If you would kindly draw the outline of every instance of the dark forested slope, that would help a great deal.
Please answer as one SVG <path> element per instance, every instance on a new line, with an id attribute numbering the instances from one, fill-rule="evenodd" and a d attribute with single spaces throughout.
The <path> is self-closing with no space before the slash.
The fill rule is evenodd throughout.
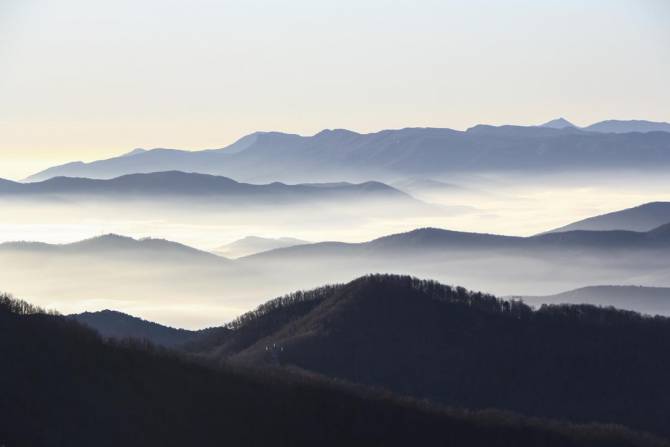
<path id="1" fill-rule="evenodd" d="M 670 318 L 640 316 L 633 312 L 590 306 L 547 306 L 535 311 L 523 304 L 408 277 L 388 276 L 369 276 L 338 286 L 277 301 L 240 319 L 222 339 L 208 347 L 200 346 L 200 351 L 219 358 L 254 364 L 273 364 L 292 365 L 328 376 L 364 384 L 379 386 L 404 394 L 470 408 L 504 408 L 535 416 L 558 417 L 582 422 L 595 421 L 623 424 L 668 435 L 667 410 L 670 406 L 670 357 Z"/>
<path id="2" fill-rule="evenodd" d="M 94 332 L 67 318 L 39 313 L 29 305 L 2 296 L 0 300 L 0 422 L 0 444 L 10 446 L 70 446 L 295 445 L 432 445 L 475 446 L 641 446 L 664 445 L 659 441 L 615 427 L 581 427 L 524 419 L 495 412 L 469 413 L 442 410 L 297 375 L 288 375 L 275 370 L 260 372 L 217 370 L 191 363 L 167 353 L 153 352 L 145 347 L 105 343 Z"/>
<path id="3" fill-rule="evenodd" d="M 131 338 L 148 341 L 154 344 L 167 347 L 173 347 L 184 343 L 190 340 L 203 336 L 205 331 L 193 331 L 165 326 L 116 311 L 108 310 L 93 312 L 85 312 L 68 316 L 84 325 L 94 329 L 103 337 L 116 339 Z"/>

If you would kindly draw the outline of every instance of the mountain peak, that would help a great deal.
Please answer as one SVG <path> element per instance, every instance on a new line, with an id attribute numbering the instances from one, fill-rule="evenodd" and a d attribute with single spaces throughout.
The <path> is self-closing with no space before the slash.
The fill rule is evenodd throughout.
<path id="1" fill-rule="evenodd" d="M 105 247 L 116 248 L 133 246 L 139 242 L 138 240 L 131 237 L 113 233 L 108 233 L 92 237 L 68 244 L 64 244 L 67 246 L 92 247 L 102 248 Z"/>
<path id="2" fill-rule="evenodd" d="M 323 129 L 323 130 L 314 135 L 314 137 L 335 136 L 356 136 L 361 135 L 353 131 L 346 129 Z"/>
<path id="3" fill-rule="evenodd" d="M 214 149 L 214 151 L 225 151 L 226 154 L 236 154 L 242 152 L 255 144 L 263 133 L 264 132 L 254 132 L 240 138 L 233 143 L 227 146 L 222 149 Z"/>
<path id="4" fill-rule="evenodd" d="M 575 128 L 576 126 L 567 120 L 562 117 L 555 119 L 547 122 L 539 126 L 542 127 L 552 128 L 556 129 Z"/>

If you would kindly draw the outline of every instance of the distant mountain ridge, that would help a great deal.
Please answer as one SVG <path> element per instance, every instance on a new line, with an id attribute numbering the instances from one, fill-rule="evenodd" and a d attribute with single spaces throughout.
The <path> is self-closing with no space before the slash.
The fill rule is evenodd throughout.
<path id="1" fill-rule="evenodd" d="M 169 260 L 217 264 L 223 264 L 229 262 L 226 258 L 185 245 L 175 242 L 162 239 L 146 238 L 136 239 L 115 234 L 107 234 L 67 244 L 50 244 L 39 242 L 21 241 L 0 243 L 0 252 L 24 252 L 58 256 L 63 255 L 93 256 L 114 255 L 127 257 L 153 259 L 157 262 L 161 262 Z"/>
<path id="2" fill-rule="evenodd" d="M 266 238 L 255 236 L 248 236 L 217 248 L 213 252 L 220 254 L 226 257 L 236 258 L 279 248 L 284 248 L 292 246 L 308 244 L 309 241 L 289 237 L 273 238 Z"/>
<path id="3" fill-rule="evenodd" d="M 382 237 L 366 242 L 358 243 L 324 242 L 277 249 L 247 257 L 242 259 L 258 259 L 278 257 L 292 254 L 309 255 L 321 252 L 331 254 L 352 253 L 381 254 L 387 252 L 402 251 L 406 253 L 440 251 L 451 249 L 485 250 L 494 249 L 568 249 L 582 247 L 596 249 L 614 249 L 643 248 L 660 249 L 670 244 L 670 223 L 646 232 L 624 231 L 587 231 L 577 230 L 564 232 L 550 233 L 527 237 L 507 236 L 491 234 L 462 232 L 435 228 L 423 228 Z"/>
<path id="4" fill-rule="evenodd" d="M 666 122 L 656 122 L 644 120 L 607 120 L 599 122 L 583 127 L 579 127 L 563 118 L 557 118 L 541 125 L 539 127 L 558 129 L 580 129 L 585 131 L 603 133 L 629 133 L 636 132 L 640 133 L 655 132 L 670 132 L 670 123 Z"/>
<path id="5" fill-rule="evenodd" d="M 525 237 L 463 232 L 434 228 L 421 228 L 407 232 L 394 234 L 359 243 L 333 242 L 304 243 L 292 245 L 299 240 L 290 240 L 291 246 L 276 248 L 240 258 L 240 262 L 270 259 L 279 259 L 285 256 L 321 254 L 331 255 L 354 254 L 372 254 L 383 255 L 387 253 L 400 252 L 411 254 L 459 249 L 476 250 L 505 249 L 562 249 L 585 248 L 608 250 L 625 249 L 663 249 L 670 244 L 670 223 L 646 232 L 616 230 L 612 231 L 586 231 L 578 230 Z M 146 250 L 150 252 L 162 251 L 166 252 L 171 251 L 217 261 L 227 260 L 227 258 L 164 239 L 145 238 L 139 239 L 113 234 L 109 234 L 67 244 L 51 244 L 39 242 L 21 241 L 0 243 L 0 251 L 7 250 L 38 251 L 60 253 L 78 253 L 115 251 Z"/>
<path id="6" fill-rule="evenodd" d="M 587 218 L 553 230 L 551 232 L 561 232 L 577 230 L 592 230 L 596 231 L 613 230 L 647 231 L 670 222 L 670 202 L 649 202 L 635 207 Z"/>
<path id="7" fill-rule="evenodd" d="M 550 304 L 584 304 L 604 306 L 612 306 L 617 308 L 656 315 L 670 316 L 670 287 L 621 286 L 590 286 L 552 295 L 519 297 L 531 305 Z"/>
<path id="8" fill-rule="evenodd" d="M 134 154 L 86 163 L 76 162 L 54 167 L 28 177 L 28 182 L 40 181 L 59 176 L 98 178 L 112 178 L 128 174 L 178 170 L 233 177 L 239 180 L 261 182 L 276 181 L 301 182 L 381 179 L 433 175 L 457 172 L 472 172 L 618 168 L 670 166 L 670 132 L 603 133 L 566 126 L 558 128 L 531 126 L 493 126 L 479 125 L 464 131 L 441 128 L 410 128 L 362 134 L 342 129 L 325 130 L 312 136 L 304 136 L 274 132 L 257 132 L 242 138 L 227 148 L 192 152 L 172 149 L 154 149 Z"/>
<path id="9" fill-rule="evenodd" d="M 325 242 L 277 249 L 241 258 L 235 261 L 249 268 L 270 271 L 280 277 L 289 277 L 298 273 L 325 282 L 335 282 L 361 274 L 378 271 L 413 274 L 440 280 L 469 284 L 504 295 L 517 294 L 538 295 L 557 290 L 569 290 L 589 283 L 598 284 L 632 283 L 660 286 L 670 284 L 670 225 L 665 225 L 648 232 L 616 231 L 573 231 L 526 237 L 461 232 L 432 228 L 424 228 L 387 236 L 361 243 Z M 641 301 L 632 308 L 645 313 L 654 313 L 655 309 Z"/>
<path id="10" fill-rule="evenodd" d="M 296 184 L 292 185 L 276 182 L 269 184 L 251 184 L 238 182 L 227 177 L 177 171 L 167 171 L 139 174 L 130 174 L 106 180 L 75 177 L 55 177 L 40 182 L 28 183 L 13 182 L 4 180 L 0 182 L 0 196 L 23 197 L 34 197 L 56 195 L 72 197 L 78 196 L 130 198 L 141 197 L 156 199 L 167 197 L 218 198 L 242 199 L 251 198 L 255 200 L 273 203 L 314 199 L 326 200 L 337 199 L 396 199 L 419 202 L 407 194 L 383 183 L 372 181 L 356 184 L 346 182 L 315 184 Z"/>

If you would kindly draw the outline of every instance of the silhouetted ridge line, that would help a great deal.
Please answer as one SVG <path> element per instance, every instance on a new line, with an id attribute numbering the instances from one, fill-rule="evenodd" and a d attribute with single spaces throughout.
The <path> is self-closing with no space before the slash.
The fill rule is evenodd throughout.
<path id="1" fill-rule="evenodd" d="M 58 312 L 51 310 L 47 310 L 41 307 L 31 304 L 26 301 L 15 298 L 8 294 L 0 293 L 0 311 L 17 315 L 34 315 L 39 314 L 59 316 Z"/>
<path id="2" fill-rule="evenodd" d="M 234 325 L 216 344 L 202 343 L 196 351 L 208 358 L 248 365 L 282 365 L 362 384 L 381 387 L 403 394 L 466 408 L 502 408 L 536 416 L 566 418 L 576 422 L 597 421 L 622 424 L 668 436 L 662 409 L 670 406 L 670 388 L 666 378 L 670 373 L 670 361 L 663 353 L 670 348 L 670 318 L 644 316 L 634 312 L 588 305 L 545 305 L 536 310 L 520 301 L 501 299 L 491 295 L 400 275 L 370 275 L 342 285 L 320 289 L 311 300 L 298 299 L 276 302 L 245 318 L 246 324 Z M 281 348 L 280 352 L 268 351 L 268 346 Z"/>

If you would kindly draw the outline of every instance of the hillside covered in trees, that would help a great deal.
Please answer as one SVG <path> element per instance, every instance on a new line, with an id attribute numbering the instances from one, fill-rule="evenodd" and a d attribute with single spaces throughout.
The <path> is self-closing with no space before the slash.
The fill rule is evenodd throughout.
<path id="1" fill-rule="evenodd" d="M 443 409 L 426 404 L 276 369 L 260 371 L 206 366 L 187 361 L 174 353 L 154 349 L 143 343 L 110 343 L 72 319 L 46 313 L 25 303 L 3 296 L 0 300 L 0 355 L 3 361 L 0 377 L 0 444 L 10 446 L 71 446 L 292 445 L 364 445 L 545 446 L 659 446 L 666 444 L 655 438 L 613 426 L 578 426 L 542 420 L 532 420 L 500 412 L 468 412 Z"/>
<path id="2" fill-rule="evenodd" d="M 669 436 L 666 411 L 670 406 L 670 360 L 666 354 L 670 349 L 670 318 L 646 317 L 633 312 L 585 305 L 544 306 L 536 311 L 519 301 L 507 301 L 488 295 L 403 276 L 374 275 L 361 278 L 344 285 L 332 286 L 295 294 L 271 301 L 235 321 L 188 348 L 205 356 L 227 363 L 289 366 L 356 383 L 382 387 L 401 394 L 430 399 L 448 405 L 471 408 L 502 408 L 534 416 L 563 418 L 578 422 L 595 421 L 620 424 Z"/>

